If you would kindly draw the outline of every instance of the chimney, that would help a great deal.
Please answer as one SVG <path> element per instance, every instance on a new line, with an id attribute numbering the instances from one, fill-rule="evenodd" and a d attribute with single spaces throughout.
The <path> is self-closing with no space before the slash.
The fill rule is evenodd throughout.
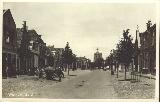
<path id="1" fill-rule="evenodd" d="M 147 29 L 148 31 L 151 26 L 152 24 L 150 19 L 146 24 L 147 24 Z"/>
<path id="2" fill-rule="evenodd" d="M 41 35 L 39 35 L 38 36 L 41 40 Z"/>
<path id="3" fill-rule="evenodd" d="M 26 21 L 23 21 L 23 28 L 26 28 Z"/>
<path id="4" fill-rule="evenodd" d="M 23 25 L 22 23 L 23 27 L 23 31 L 26 32 L 27 30 L 26 21 L 23 21 Z"/>

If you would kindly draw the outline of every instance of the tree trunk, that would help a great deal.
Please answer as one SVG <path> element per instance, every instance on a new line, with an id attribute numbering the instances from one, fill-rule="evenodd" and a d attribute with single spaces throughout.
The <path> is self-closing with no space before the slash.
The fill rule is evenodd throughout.
<path id="1" fill-rule="evenodd" d="M 126 70 L 127 66 L 125 64 L 125 81 L 126 79 Z"/>
<path id="2" fill-rule="evenodd" d="M 74 71 L 74 64 L 72 62 L 72 71 Z"/>
<path id="3" fill-rule="evenodd" d="M 111 65 L 111 75 L 114 75 L 113 65 Z"/>
<path id="4" fill-rule="evenodd" d="M 67 70 L 67 65 L 65 63 L 64 67 L 65 73 Z"/>
<path id="5" fill-rule="evenodd" d="M 134 71 L 133 73 L 134 69 L 133 71 L 134 64 L 133 66 L 133 60 L 132 62 L 132 67 L 131 76 L 131 80 L 134 79 Z"/>
<path id="6" fill-rule="evenodd" d="M 69 65 L 67 63 L 68 74 L 69 76 Z"/>
<path id="7" fill-rule="evenodd" d="M 117 77 L 118 79 L 118 75 L 119 70 L 118 66 L 119 68 L 118 64 L 116 64 L 117 72 Z"/>

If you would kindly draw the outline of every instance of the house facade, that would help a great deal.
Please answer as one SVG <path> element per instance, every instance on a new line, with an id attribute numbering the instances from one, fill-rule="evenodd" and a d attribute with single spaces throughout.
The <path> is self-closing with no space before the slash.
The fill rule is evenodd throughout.
<path id="1" fill-rule="evenodd" d="M 16 25 L 12 16 L 10 9 L 6 9 L 8 10 L 3 10 L 3 34 L 2 49 L 2 75 L 3 79 L 5 77 L 11 77 L 16 76 L 17 66 L 17 42 L 16 42 L 17 40 Z"/>
<path id="2" fill-rule="evenodd" d="M 36 69 L 39 68 L 45 67 L 47 63 L 47 54 L 46 56 L 47 52 L 46 45 L 41 38 L 41 34 L 40 36 L 33 28 L 32 30 L 28 30 L 28 28 L 26 24 L 26 22 L 25 20 L 22 28 L 18 28 L 17 30 L 18 36 L 18 40 L 17 40 L 19 48 L 18 46 L 18 53 L 20 60 L 20 64 L 19 73 L 22 74 L 26 74 L 33 75 Z"/>
<path id="3" fill-rule="evenodd" d="M 148 21 L 147 26 L 147 30 L 144 32 L 139 34 L 140 40 L 140 47 L 139 62 L 139 66 L 142 72 L 144 73 L 148 73 L 155 74 L 156 70 L 156 24 L 152 25 L 151 21 Z"/>

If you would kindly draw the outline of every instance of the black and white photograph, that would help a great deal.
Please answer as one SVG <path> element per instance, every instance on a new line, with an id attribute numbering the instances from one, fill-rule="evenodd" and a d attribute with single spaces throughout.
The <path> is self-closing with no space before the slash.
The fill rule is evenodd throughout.
<path id="1" fill-rule="evenodd" d="M 156 95 L 159 89 L 157 84 L 159 73 L 159 63 L 157 66 L 159 51 L 156 50 L 160 43 L 156 40 L 159 34 L 157 31 L 159 24 L 157 20 L 158 16 L 157 11 L 158 6 L 157 3 L 127 3 L 85 2 L 78 3 L 76 2 L 3 2 L 2 23 L 2 98 L 12 98 L 57 99 L 157 99 L 156 102 L 158 102 L 159 96 Z"/>

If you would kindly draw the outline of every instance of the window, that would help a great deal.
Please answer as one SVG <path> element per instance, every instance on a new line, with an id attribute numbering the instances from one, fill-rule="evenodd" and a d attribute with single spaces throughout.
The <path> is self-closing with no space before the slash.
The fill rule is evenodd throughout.
<path id="1" fill-rule="evenodd" d="M 32 50 L 33 48 L 33 41 L 31 40 L 29 45 L 29 49 Z"/>
<path id="2" fill-rule="evenodd" d="M 6 32 L 5 36 L 6 34 L 5 41 L 6 43 L 10 43 L 10 39 L 8 31 L 6 31 Z"/>
<path id="3" fill-rule="evenodd" d="M 6 38 L 6 43 L 9 43 L 10 41 L 10 39 L 8 35 Z"/>

